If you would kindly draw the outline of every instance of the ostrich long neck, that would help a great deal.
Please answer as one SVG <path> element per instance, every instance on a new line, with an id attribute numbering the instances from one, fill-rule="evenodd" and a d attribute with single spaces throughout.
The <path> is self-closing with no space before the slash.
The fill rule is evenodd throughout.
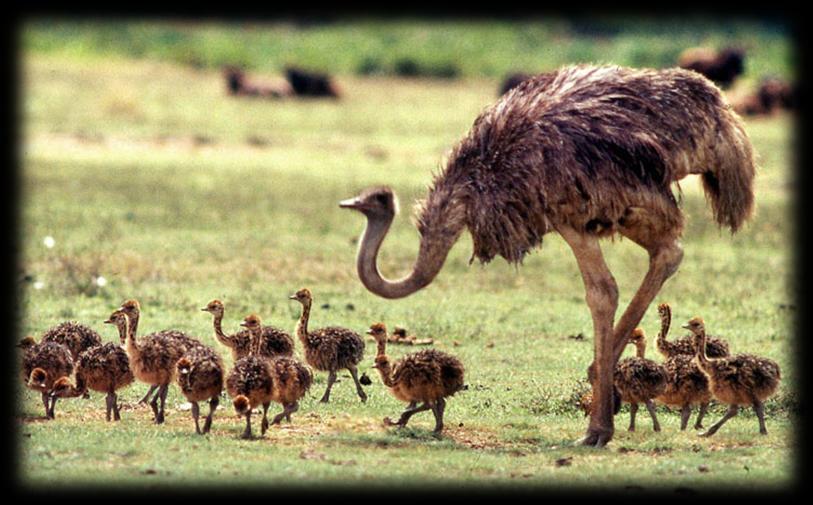
<path id="1" fill-rule="evenodd" d="M 671 316 L 668 312 L 661 315 L 661 329 L 657 337 L 657 344 L 658 348 L 664 348 L 668 343 L 666 339 L 668 332 L 670 328 L 671 320 Z"/>
<path id="2" fill-rule="evenodd" d="M 249 354 L 251 355 L 260 356 L 260 352 L 262 336 L 262 328 L 259 324 L 258 326 L 253 328 L 249 329 Z"/>
<path id="3" fill-rule="evenodd" d="M 129 328 L 133 338 L 135 339 L 137 334 L 137 329 L 139 321 L 140 316 L 140 312 L 135 312 L 132 317 L 128 316 L 129 322 Z"/>
<path id="4" fill-rule="evenodd" d="M 395 384 L 392 378 L 392 371 L 389 359 L 386 355 L 386 335 L 381 339 L 377 341 L 377 352 L 375 360 L 377 367 L 383 383 L 388 387 L 393 387 Z"/>
<path id="5" fill-rule="evenodd" d="M 635 343 L 636 351 L 636 356 L 639 358 L 644 359 L 645 357 L 646 345 L 645 341 L 642 340 Z"/>
<path id="6" fill-rule="evenodd" d="M 223 333 L 222 326 L 223 312 L 215 312 L 213 322 L 215 334 L 219 342 L 229 347 L 231 347 L 232 344 L 228 336 Z"/>
<path id="7" fill-rule="evenodd" d="M 296 331 L 297 336 L 306 348 L 309 346 L 308 337 L 308 325 L 309 315 L 311 308 L 312 300 L 308 300 L 302 304 L 302 311 L 301 316 L 297 324 Z"/>
<path id="8" fill-rule="evenodd" d="M 135 334 L 132 330 L 132 324 L 127 320 L 130 318 L 125 318 L 125 320 L 118 323 L 117 324 L 120 334 L 124 336 L 125 344 L 125 348 L 131 360 L 136 359 L 136 357 L 140 355 L 140 351 L 135 340 Z"/>
<path id="9" fill-rule="evenodd" d="M 702 329 L 698 335 L 699 345 L 697 349 L 696 348 L 698 362 L 701 368 L 706 369 L 710 363 L 708 358 L 706 354 L 706 336 L 705 329 Z"/>
<path id="10" fill-rule="evenodd" d="M 386 217 L 368 217 L 367 224 L 361 240 L 357 256 L 357 268 L 360 279 L 367 289 L 380 296 L 391 299 L 405 297 L 430 284 L 442 267 L 449 251 L 462 232 L 463 224 L 458 212 L 450 213 L 452 218 L 445 222 L 427 224 L 421 235 L 421 241 L 417 259 L 410 273 L 404 277 L 394 281 L 382 277 L 377 267 L 377 257 L 382 243 L 392 223 L 394 215 Z M 444 220 L 447 216 L 438 212 L 431 215 L 437 220 Z"/>

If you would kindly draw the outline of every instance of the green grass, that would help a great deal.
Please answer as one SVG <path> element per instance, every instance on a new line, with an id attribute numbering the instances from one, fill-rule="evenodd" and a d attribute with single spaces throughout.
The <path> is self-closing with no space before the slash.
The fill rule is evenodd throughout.
<path id="1" fill-rule="evenodd" d="M 432 414 L 417 414 L 406 431 L 383 428 L 381 418 L 398 414 L 403 406 L 386 392 L 371 365 L 375 347 L 369 343 L 363 368 L 373 380 L 366 405 L 357 401 L 350 378 L 341 374 L 329 405 L 318 404 L 326 376 L 317 372 L 315 385 L 291 424 L 273 428 L 263 440 L 239 441 L 243 423 L 224 400 L 208 437 L 197 436 L 177 388 L 170 388 L 167 425 L 153 426 L 149 408 L 127 408 L 120 424 L 104 423 L 102 396 L 57 403 L 57 420 L 44 423 L 38 395 L 19 386 L 18 410 L 22 483 L 33 486 L 41 483 L 146 486 L 154 484 L 273 485 L 426 483 L 497 486 L 640 486 L 648 488 L 781 487 L 791 483 L 797 394 L 792 335 L 793 261 L 791 116 L 748 121 L 747 130 L 760 156 L 756 217 L 736 236 L 716 229 L 696 178 L 681 181 L 686 221 L 683 264 L 655 301 L 670 301 L 676 323 L 703 314 L 711 332 L 726 336 L 736 352 L 753 352 L 779 361 L 784 379 L 776 396 L 767 403 L 769 436 L 758 436 L 756 417 L 745 411 L 709 440 L 678 431 L 678 414 L 659 408 L 663 432 L 655 434 L 645 413 L 640 415 L 638 432 L 627 433 L 627 408 L 616 418 L 617 434 L 606 450 L 597 451 L 574 446 L 587 424 L 574 403 L 592 355 L 592 326 L 575 260 L 563 240 L 554 234 L 516 270 L 500 259 L 487 266 L 468 265 L 471 238 L 464 234 L 433 285 L 407 299 L 387 301 L 368 294 L 356 278 L 354 259 L 363 217 L 338 209 L 337 202 L 372 184 L 389 183 L 400 195 L 402 210 L 381 250 L 381 269 L 392 278 L 409 269 L 417 249 L 416 232 L 409 220 L 412 201 L 422 195 L 449 148 L 467 131 L 477 114 L 495 99 L 496 79 L 473 77 L 457 81 L 346 77 L 341 81 L 347 92 L 343 101 L 257 101 L 226 98 L 218 71 L 133 59 L 68 58 L 34 46 L 23 51 L 21 265 L 34 281 L 20 284 L 21 332 L 36 335 L 60 321 L 71 318 L 94 326 L 110 341 L 117 338 L 113 328 L 101 323 L 125 298 L 137 297 L 143 306 L 142 332 L 176 327 L 215 345 L 210 317 L 198 309 L 216 296 L 226 302 L 226 329 L 231 332 L 248 312 L 257 312 L 266 322 L 293 330 L 299 307 L 286 297 L 304 285 L 315 293 L 312 327 L 339 324 L 362 332 L 374 321 L 403 326 L 462 358 L 469 388 L 449 400 L 444 438 L 431 438 Z M 630 299 L 648 265 L 645 253 L 627 240 L 606 241 L 605 256 L 620 286 L 622 307 Z M 641 322 L 651 337 L 659 326 L 654 306 Z M 137 383 L 120 394 L 131 405 L 147 388 Z M 720 417 L 723 407 L 715 406 L 706 424 Z M 412 349 L 389 346 L 394 358 Z M 91 283 L 100 274 L 109 281 L 103 288 Z M 556 466 L 557 458 L 573 457 L 570 466 Z M 44 247 L 44 236 L 54 236 L 55 248 Z M 567 338 L 582 332 L 585 340 Z"/>
<path id="2" fill-rule="evenodd" d="M 36 51 L 82 58 L 109 56 L 164 60 L 206 69 L 234 63 L 256 71 L 278 72 L 289 63 L 340 74 L 398 73 L 412 67 L 429 76 L 500 77 L 513 70 L 541 71 L 576 62 L 604 62 L 636 66 L 666 67 L 675 65 L 679 52 L 688 47 L 702 45 L 720 48 L 737 44 L 746 50 L 746 78 L 758 78 L 767 73 L 791 78 L 796 59 L 788 38 L 788 20 L 687 15 L 678 18 L 637 16 L 593 16 L 574 18 L 543 16 L 519 20 L 414 19 L 404 18 L 347 17 L 319 23 L 236 21 L 227 23 L 137 19 L 112 21 L 35 18 L 24 26 L 20 35 L 24 46 Z"/>

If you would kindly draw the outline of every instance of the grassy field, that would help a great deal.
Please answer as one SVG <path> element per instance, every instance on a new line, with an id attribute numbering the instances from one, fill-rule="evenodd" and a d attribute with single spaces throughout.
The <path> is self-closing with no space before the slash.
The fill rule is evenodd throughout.
<path id="1" fill-rule="evenodd" d="M 367 293 L 355 276 L 354 257 L 363 219 L 336 206 L 368 185 L 387 183 L 400 195 L 402 210 L 382 248 L 381 269 L 392 278 L 409 269 L 417 249 L 417 235 L 410 221 L 411 205 L 480 111 L 496 99 L 497 77 L 473 76 L 459 80 L 401 80 L 390 77 L 341 75 L 344 100 L 267 102 L 226 97 L 218 70 L 116 56 L 78 58 L 27 46 L 22 55 L 21 268 L 30 278 L 19 285 L 20 332 L 37 335 L 60 320 L 75 319 L 95 327 L 110 342 L 119 337 L 103 320 L 127 297 L 142 302 L 142 333 L 174 326 L 216 346 L 209 315 L 198 310 L 214 297 L 226 302 L 225 331 L 234 331 L 244 315 L 256 311 L 268 323 L 293 330 L 300 306 L 286 297 L 305 285 L 315 294 L 311 327 L 339 324 L 361 332 L 375 321 L 404 326 L 419 336 L 436 338 L 436 347 L 456 354 L 466 364 L 468 389 L 449 400 L 443 438 L 431 437 L 432 414 L 416 415 L 407 430 L 386 429 L 380 421 L 404 408 L 386 392 L 372 366 L 375 345 L 369 344 L 362 369 L 373 379 L 366 405 L 359 402 L 349 377 L 341 374 L 328 405 L 318 404 L 327 377 L 321 372 L 292 423 L 273 428 L 259 441 L 238 440 L 244 424 L 224 400 L 208 437 L 195 436 L 190 413 L 176 387 L 170 388 L 166 425 L 152 425 L 150 408 L 134 406 L 147 387 L 139 382 L 120 393 L 126 405 L 121 423 L 105 423 L 102 396 L 58 402 L 55 421 L 43 421 L 39 395 L 18 386 L 19 478 L 24 485 L 207 485 L 225 488 L 247 485 L 414 485 L 654 488 L 782 488 L 793 481 L 794 413 L 798 410 L 793 335 L 792 116 L 749 120 L 746 127 L 760 156 L 756 217 L 736 236 L 716 229 L 696 179 L 681 181 L 686 224 L 683 264 L 656 300 L 672 303 L 675 328 L 693 315 L 703 315 L 711 333 L 725 335 L 736 352 L 752 352 L 777 360 L 784 378 L 778 394 L 767 403 L 769 436 L 759 437 L 755 415 L 744 411 L 710 440 L 678 430 L 679 414 L 658 408 L 663 432 L 653 433 L 646 413 L 640 414 L 638 432 L 627 433 L 628 408 L 616 417 L 616 436 L 604 451 L 574 446 L 587 424 L 575 404 L 592 351 L 592 326 L 575 260 L 564 242 L 554 234 L 516 270 L 500 259 L 487 266 L 467 265 L 472 247 L 466 234 L 452 251 L 444 269 L 431 287 L 403 300 L 387 301 Z M 645 253 L 627 240 L 606 241 L 604 252 L 619 284 L 622 307 L 630 299 L 648 265 Z M 650 337 L 659 328 L 654 305 L 641 322 Z M 719 418 L 724 408 L 716 405 L 705 425 Z M 393 358 L 411 349 L 390 345 Z M 56 240 L 53 249 L 43 245 L 46 235 Z"/>

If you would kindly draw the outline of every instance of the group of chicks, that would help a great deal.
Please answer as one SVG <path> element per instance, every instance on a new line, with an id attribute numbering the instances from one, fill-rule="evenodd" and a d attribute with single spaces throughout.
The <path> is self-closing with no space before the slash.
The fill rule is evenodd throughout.
<path id="1" fill-rule="evenodd" d="M 103 343 L 98 333 L 87 326 L 73 322 L 64 322 L 48 330 L 37 343 L 32 337 L 25 337 L 18 345 L 23 351 L 22 374 L 27 386 L 41 393 L 47 419 L 55 418 L 54 408 L 58 398 L 87 397 L 89 389 L 106 394 L 106 420 L 121 420 L 117 391 L 138 380 L 151 386 L 141 403 L 149 401 L 156 425 L 164 422 L 165 401 L 170 383 L 174 381 L 190 404 L 197 434 L 210 432 L 213 415 L 224 387 L 232 399 L 236 412 L 247 420 L 242 438 L 252 438 L 251 415 L 253 409 L 263 406 L 261 433 L 284 419 L 289 420 L 313 382 L 312 368 L 328 372 L 327 387 L 320 402 L 328 402 L 338 371 L 346 369 L 350 372 L 362 403 L 367 399 L 358 376 L 358 365 L 362 361 L 365 344 L 361 336 L 352 330 L 333 326 L 309 331 L 308 322 L 313 299 L 309 290 L 304 288 L 289 297 L 302 305 L 302 312 L 294 333 L 303 346 L 306 365 L 294 357 L 294 339 L 282 329 L 263 325 L 257 314 L 250 314 L 241 322 L 242 330 L 230 336 L 222 331 L 224 304 L 216 299 L 200 310 L 213 314 L 217 341 L 231 349 L 234 363 L 228 373 L 221 357 L 213 348 L 179 330 L 168 330 L 137 336 L 141 305 L 135 300 L 126 300 L 105 322 L 117 326 L 121 344 Z M 384 323 L 376 323 L 366 332 L 378 342 L 375 364 L 383 382 L 396 398 L 409 404 L 397 422 L 384 418 L 386 425 L 405 426 L 412 414 L 431 409 L 436 417 L 435 434 L 442 432 L 445 399 L 463 388 L 464 367 L 456 357 L 434 349 L 427 349 L 407 355 L 393 363 L 386 354 L 387 331 Z M 267 415 L 271 402 L 279 403 L 284 409 L 269 422 Z M 199 402 L 209 401 L 209 411 L 201 429 Z"/>
<path id="2" fill-rule="evenodd" d="M 656 340 L 656 347 L 666 360 L 661 364 L 645 358 L 646 340 L 642 328 L 636 328 L 628 342 L 636 347 L 636 356 L 619 360 L 614 373 L 614 400 L 616 414 L 622 403 L 630 403 L 630 418 L 629 431 L 635 431 L 635 419 L 639 404 L 644 403 L 652 418 L 654 431 L 660 431 L 653 401 L 681 409 L 681 431 L 686 429 L 693 406 L 700 405 L 694 429 L 703 429 L 702 421 L 711 398 L 730 406 L 724 416 L 700 436 L 711 436 L 743 406 L 751 406 L 758 418 L 760 434 L 766 434 L 763 402 L 776 392 L 781 378 L 779 365 L 772 360 L 749 354 L 730 355 L 728 343 L 718 337 L 707 336 L 703 319 L 695 316 L 682 327 L 689 330 L 692 334 L 670 342 L 666 339 L 671 323 L 671 310 L 668 304 L 660 304 L 658 310 L 661 320 L 661 329 Z M 585 413 L 590 413 L 592 395 L 588 392 L 580 402 Z"/>

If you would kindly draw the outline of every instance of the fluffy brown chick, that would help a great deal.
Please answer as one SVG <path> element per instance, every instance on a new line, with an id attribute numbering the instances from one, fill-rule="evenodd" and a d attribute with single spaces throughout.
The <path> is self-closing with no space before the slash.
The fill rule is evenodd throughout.
<path id="1" fill-rule="evenodd" d="M 59 378 L 72 375 L 74 368 L 74 364 L 71 352 L 66 346 L 53 342 L 32 343 L 33 339 L 27 337 L 17 345 L 23 349 L 22 375 L 27 387 L 40 392 L 45 410 L 45 416 L 49 419 L 55 418 L 54 408 L 57 398 L 50 395 L 55 383 Z"/>
<path id="2" fill-rule="evenodd" d="M 667 359 L 679 355 L 695 356 L 694 342 L 694 338 L 690 335 L 679 338 L 671 342 L 666 340 L 666 336 L 661 330 L 656 339 L 656 347 L 663 357 Z M 724 340 L 717 337 L 707 336 L 706 351 L 706 355 L 713 358 L 729 356 L 729 344 Z M 662 321 L 666 321 L 667 329 L 671 321 L 671 309 L 668 304 L 663 303 L 658 306 L 658 311 Z"/>
<path id="3" fill-rule="evenodd" d="M 367 400 L 367 396 L 359 382 L 357 368 L 358 364 L 362 361 L 365 344 L 361 336 L 357 333 L 349 329 L 333 326 L 308 331 L 308 325 L 309 317 L 313 299 L 311 293 L 307 288 L 302 288 L 289 298 L 298 301 L 302 306 L 302 312 L 296 328 L 296 335 L 302 343 L 305 351 L 305 360 L 314 369 L 328 372 L 328 381 L 326 390 L 320 401 L 328 402 L 332 386 L 336 380 L 338 370 L 347 369 L 350 373 L 355 383 L 357 393 L 363 403 Z"/>
<path id="4" fill-rule="evenodd" d="M 268 359 L 251 353 L 246 356 L 237 360 L 226 378 L 226 389 L 233 401 L 234 408 L 239 415 L 245 416 L 246 426 L 241 438 L 248 439 L 252 438 L 251 425 L 251 411 L 259 405 L 263 405 L 263 415 L 261 433 L 264 434 L 268 427 L 267 411 L 273 398 L 273 381 Z"/>
<path id="5" fill-rule="evenodd" d="M 436 422 L 434 433 L 439 435 L 443 428 L 443 416 L 447 399 L 464 387 L 464 367 L 458 358 L 434 349 L 425 349 L 405 356 L 393 364 L 386 354 L 387 332 L 384 323 L 374 323 L 367 332 L 377 341 L 377 354 L 375 360 L 375 367 L 379 372 L 383 382 L 397 399 L 412 404 L 402 414 L 396 423 L 385 417 L 385 423 L 403 427 L 414 413 L 432 409 Z M 421 406 L 415 406 L 420 402 Z"/>
<path id="6" fill-rule="evenodd" d="M 154 420 L 156 424 L 164 423 L 166 396 L 176 370 L 176 362 L 194 347 L 201 346 L 200 342 L 187 337 L 181 338 L 171 331 L 158 332 L 137 338 L 132 329 L 134 328 L 125 310 L 119 309 L 112 313 L 105 323 L 115 325 L 119 332 L 120 338 L 128 355 L 131 369 L 136 379 L 151 385 L 151 391 L 158 389 L 150 404 L 154 414 Z"/>
<path id="7" fill-rule="evenodd" d="M 248 355 L 250 346 L 250 337 L 248 331 L 244 329 L 232 335 L 226 335 L 222 329 L 222 321 L 224 314 L 224 303 L 216 299 L 210 302 L 201 310 L 211 313 L 214 317 L 214 325 L 215 335 L 218 341 L 231 349 L 234 361 Z M 266 357 L 293 356 L 294 342 L 292 336 L 283 330 L 272 326 L 263 326 L 261 338 L 260 355 Z"/>
<path id="8" fill-rule="evenodd" d="M 311 369 L 292 357 L 282 356 L 268 358 L 269 373 L 272 380 L 272 401 L 283 405 L 283 411 L 272 419 L 271 425 L 279 423 L 283 417 L 290 421 L 290 415 L 299 409 L 298 402 L 307 392 L 312 384 L 313 378 Z M 258 348 L 263 338 L 263 327 L 259 317 L 253 314 L 246 317 L 242 324 L 249 333 L 253 348 L 254 354 L 264 358 Z"/>
<path id="9" fill-rule="evenodd" d="M 677 353 L 665 360 L 662 366 L 667 374 L 666 386 L 663 392 L 656 400 L 670 407 L 676 407 L 681 409 L 681 431 L 686 429 L 693 405 L 699 405 L 699 412 L 694 426 L 696 430 L 702 427 L 702 420 L 706 412 L 711 397 L 706 376 L 699 368 L 694 360 L 694 356 L 690 355 Z M 657 340 L 665 339 L 671 325 L 671 312 L 667 304 L 662 304 L 658 307 L 661 318 L 661 329 Z"/>
<path id="10" fill-rule="evenodd" d="M 219 396 L 224 386 L 224 366 L 221 358 L 213 349 L 207 346 L 202 345 L 193 348 L 177 361 L 176 368 L 177 383 L 182 393 L 191 404 L 191 409 L 197 434 L 204 434 L 210 431 L 213 415 L 219 403 Z M 202 430 L 199 424 L 199 402 L 209 400 L 209 411 Z"/>
<path id="11" fill-rule="evenodd" d="M 134 380 L 134 376 L 130 368 L 128 355 L 122 347 L 114 343 L 106 343 L 88 349 L 80 354 L 75 369 L 76 385 L 71 384 L 69 377 L 62 377 L 55 383 L 51 395 L 56 397 L 65 398 L 81 396 L 89 389 L 100 392 L 106 393 L 106 417 L 107 421 L 116 420 L 120 420 L 120 408 L 117 402 L 117 390 L 130 385 Z"/>
<path id="12" fill-rule="evenodd" d="M 88 349 L 102 344 L 102 339 L 98 332 L 87 326 L 74 321 L 67 321 L 50 328 L 41 337 L 40 342 L 54 342 L 63 345 L 69 349 L 72 355 L 73 360 L 77 361 L 81 353 Z"/>
<path id="13" fill-rule="evenodd" d="M 663 367 L 651 360 L 645 358 L 646 340 L 642 328 L 635 328 L 628 342 L 636 346 L 636 356 L 625 358 L 619 361 L 614 372 L 614 384 L 620 395 L 621 401 L 630 404 L 630 418 L 629 431 L 635 431 L 635 418 L 639 403 L 644 403 L 652 418 L 654 431 L 660 431 L 660 426 L 657 419 L 653 399 L 662 394 L 666 386 L 667 375 Z"/>
<path id="14" fill-rule="evenodd" d="M 699 317 L 695 317 L 682 327 L 688 329 L 694 334 L 696 355 L 695 360 L 700 369 L 708 378 L 710 390 L 715 399 L 730 406 L 724 416 L 700 436 L 711 436 L 729 419 L 737 415 L 740 406 L 751 405 L 758 418 L 760 434 L 767 434 L 764 418 L 764 409 L 763 402 L 777 390 L 781 377 L 780 367 L 776 362 L 770 359 L 749 354 L 741 354 L 719 358 L 711 358 L 706 355 L 706 338 L 704 320 Z"/>
<path id="15" fill-rule="evenodd" d="M 178 330 L 167 329 L 149 334 L 140 338 L 145 339 L 153 337 L 159 337 L 167 341 L 173 351 L 171 355 L 173 369 L 175 363 L 184 352 L 198 345 L 202 345 L 200 341 Z M 140 305 L 138 301 L 134 299 L 127 299 L 118 309 L 127 315 L 130 321 L 129 326 L 134 339 L 137 335 L 138 324 L 140 320 Z M 162 405 L 165 400 L 167 390 L 161 391 L 160 384 L 153 383 L 150 387 L 145 395 L 140 399 L 139 403 L 146 403 L 156 390 L 159 389 L 155 394 L 151 402 L 151 407 L 161 396 Z M 163 407 L 161 409 L 160 422 L 163 422 Z M 124 343 L 123 336 L 122 343 Z"/>

